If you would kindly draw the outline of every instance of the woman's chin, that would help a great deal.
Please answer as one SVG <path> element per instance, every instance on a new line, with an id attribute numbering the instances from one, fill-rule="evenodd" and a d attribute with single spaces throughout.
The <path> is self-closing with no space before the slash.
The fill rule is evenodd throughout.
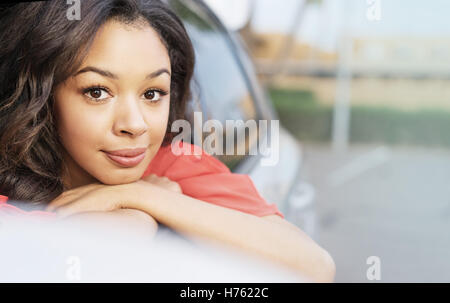
<path id="1" fill-rule="evenodd" d="M 140 176 L 120 177 L 118 177 L 104 176 L 104 178 L 97 178 L 100 182 L 106 185 L 118 185 L 132 183 L 138 181 L 140 178 Z"/>

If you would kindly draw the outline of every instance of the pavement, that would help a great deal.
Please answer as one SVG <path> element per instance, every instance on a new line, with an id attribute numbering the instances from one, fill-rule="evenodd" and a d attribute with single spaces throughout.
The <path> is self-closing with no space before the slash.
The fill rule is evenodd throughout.
<path id="1" fill-rule="evenodd" d="M 346 152 L 336 153 L 332 151 L 329 145 L 304 144 L 305 169 L 304 178 L 315 187 L 316 205 L 316 221 L 315 240 L 332 255 L 336 264 L 336 282 L 450 282 L 450 150 L 419 147 L 397 147 L 378 145 L 351 145 Z M 370 256 L 378 257 L 379 263 L 367 263 Z M 379 275 L 372 275 L 376 264 Z"/>

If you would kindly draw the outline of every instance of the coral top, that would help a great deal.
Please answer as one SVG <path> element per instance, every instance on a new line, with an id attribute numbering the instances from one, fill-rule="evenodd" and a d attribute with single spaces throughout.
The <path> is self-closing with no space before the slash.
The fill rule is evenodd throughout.
<path id="1" fill-rule="evenodd" d="M 152 174 L 162 177 L 163 176 L 167 177 L 171 180 L 177 182 L 181 187 L 183 194 L 206 202 L 258 216 L 263 216 L 276 214 L 283 218 L 283 214 L 279 211 L 276 205 L 267 203 L 259 194 L 248 175 L 232 173 L 222 162 L 207 153 L 199 147 L 188 143 L 179 142 L 173 146 L 177 153 L 172 152 L 171 145 L 161 147 L 147 168 L 142 177 Z M 7 203 L 8 197 L 0 195 L 0 214 L 17 214 L 38 216 L 53 217 L 55 214 L 51 212 L 39 211 L 25 211 Z"/>

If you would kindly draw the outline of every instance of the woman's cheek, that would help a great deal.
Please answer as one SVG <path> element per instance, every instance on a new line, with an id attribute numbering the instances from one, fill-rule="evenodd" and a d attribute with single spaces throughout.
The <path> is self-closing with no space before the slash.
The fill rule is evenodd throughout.
<path id="1" fill-rule="evenodd" d="M 167 129 L 170 107 L 169 106 L 169 100 L 164 100 L 168 103 L 163 104 L 159 112 L 152 113 L 149 124 L 149 129 L 151 137 L 151 143 L 155 143 L 157 142 L 162 143 L 163 140 L 167 131 L 171 131 Z"/>
<path id="2" fill-rule="evenodd" d="M 99 138 L 100 134 L 99 133 L 103 131 L 105 126 L 107 122 L 103 116 L 96 113 L 88 110 L 84 110 L 80 109 L 80 110 L 67 111 L 64 116 L 60 122 L 60 132 L 65 142 L 71 144 L 75 142 L 78 144 L 85 143 L 85 144 L 92 143 L 96 142 Z"/>

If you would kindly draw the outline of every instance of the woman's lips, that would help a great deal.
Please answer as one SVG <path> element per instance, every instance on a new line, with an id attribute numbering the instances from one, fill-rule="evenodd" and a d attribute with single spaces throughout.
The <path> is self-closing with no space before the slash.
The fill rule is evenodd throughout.
<path id="1" fill-rule="evenodd" d="M 109 158 L 118 164 L 125 167 L 132 167 L 137 165 L 145 158 L 145 154 L 146 148 L 141 148 L 137 149 L 131 149 L 112 151 L 103 151 Z"/>

